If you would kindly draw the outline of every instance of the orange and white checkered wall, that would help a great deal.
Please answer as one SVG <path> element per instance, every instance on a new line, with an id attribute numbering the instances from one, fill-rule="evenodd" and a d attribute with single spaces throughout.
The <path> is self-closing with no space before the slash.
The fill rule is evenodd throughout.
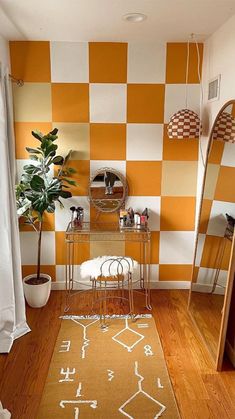
<path id="1" fill-rule="evenodd" d="M 36 129 L 46 132 L 56 126 L 59 130 L 59 152 L 64 155 L 70 148 L 74 150 L 71 164 L 77 171 L 78 186 L 72 188 L 73 198 L 66 200 L 64 211 L 57 207 L 54 215 L 47 215 L 43 239 L 42 260 L 43 270 L 51 275 L 55 281 L 64 281 L 65 252 L 64 233 L 70 217 L 69 208 L 72 204 L 84 206 L 86 220 L 93 219 L 94 211 L 89 205 L 87 197 L 88 181 L 93 172 L 101 167 L 110 166 L 122 172 L 127 178 L 129 186 L 129 195 L 126 205 L 138 209 L 150 208 L 150 225 L 152 232 L 152 281 L 189 281 L 193 257 L 198 154 L 198 140 L 168 140 L 166 129 L 170 116 L 185 105 L 187 47 L 186 43 L 151 44 L 131 43 L 90 43 L 10 41 L 11 70 L 15 77 L 22 78 L 25 83 L 23 87 L 14 86 L 14 105 L 17 165 L 19 174 L 28 157 L 25 147 L 36 145 L 30 130 Z M 124 243 L 82 245 L 76 255 L 76 266 L 89 257 L 108 252 L 114 254 L 122 253 L 138 258 L 138 250 L 136 244 Z M 36 256 L 36 234 L 27 227 L 21 224 L 21 243 L 23 274 L 31 273 L 35 270 Z M 198 113 L 200 92 L 197 70 L 196 46 L 191 44 L 190 51 L 188 97 L 188 106 Z M 106 219 L 113 216 L 103 215 Z M 203 48 L 200 44 L 201 57 Z"/>

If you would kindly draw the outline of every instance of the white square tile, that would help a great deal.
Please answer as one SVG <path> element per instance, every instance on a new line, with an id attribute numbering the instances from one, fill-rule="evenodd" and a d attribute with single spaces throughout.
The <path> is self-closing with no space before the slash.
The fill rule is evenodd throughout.
<path id="1" fill-rule="evenodd" d="M 51 83 L 37 83 L 25 82 L 23 86 L 19 87 L 15 82 L 13 85 L 13 91 L 14 113 L 14 118 L 15 122 L 51 122 L 52 118 L 51 93 Z"/>
<path id="2" fill-rule="evenodd" d="M 50 42 L 51 64 L 51 82 L 87 83 L 89 82 L 88 43 L 84 42 Z"/>
<path id="3" fill-rule="evenodd" d="M 227 222 L 225 214 L 227 213 L 233 217 L 235 218 L 235 203 L 226 202 L 222 201 L 213 201 L 210 215 L 210 219 L 208 224 L 207 233 L 208 235 L 223 236 L 225 231 Z"/>
<path id="4" fill-rule="evenodd" d="M 36 265 L 37 261 L 37 246 L 38 236 L 36 232 L 20 232 L 21 257 L 22 261 L 22 265 Z M 55 265 L 55 233 L 53 232 L 44 231 L 42 234 L 42 242 L 41 265 Z"/>
<path id="5" fill-rule="evenodd" d="M 150 267 L 150 281 L 153 282 L 158 282 L 159 280 L 159 265 L 157 264 L 151 264 Z M 138 264 L 137 268 L 134 269 L 133 276 L 133 282 L 138 281 L 140 277 L 140 268 Z M 140 285 L 141 284 L 137 283 L 133 285 L 133 289 L 141 287 L 140 286 Z"/>
<path id="6" fill-rule="evenodd" d="M 118 160 L 113 160 L 109 161 L 103 160 L 102 161 L 98 160 L 90 160 L 90 171 L 91 177 L 93 176 L 96 171 L 101 169 L 102 168 L 111 168 L 118 171 L 119 172 L 124 176 L 126 176 L 126 161 Z"/>
<path id="7" fill-rule="evenodd" d="M 58 128 L 58 137 L 57 146 L 58 144 L 57 154 L 61 155 L 64 157 L 68 154 L 69 150 L 72 150 L 71 160 L 90 160 L 90 127 L 88 123 L 67 123 L 53 122 L 53 128 Z"/>
<path id="8" fill-rule="evenodd" d="M 169 123 L 171 116 L 178 111 L 186 108 L 186 84 L 166 84 L 165 89 L 165 101 L 164 122 Z M 187 108 L 194 111 L 199 115 L 200 107 L 200 84 L 188 84 L 188 103 Z"/>
<path id="9" fill-rule="evenodd" d="M 71 218 L 71 214 L 70 207 L 74 206 L 76 207 L 80 206 L 84 208 L 84 221 L 89 221 L 90 219 L 90 205 L 88 199 L 88 197 L 84 196 L 74 196 L 68 199 L 60 199 L 63 203 L 64 207 L 62 210 L 57 202 L 56 204 L 55 217 L 55 231 L 66 231 L 69 222 L 70 222 Z"/>
<path id="10" fill-rule="evenodd" d="M 224 166 L 235 167 L 235 143 L 225 143 L 224 148 L 221 164 L 222 165 Z"/>
<path id="11" fill-rule="evenodd" d="M 145 160 L 149 161 L 158 160 L 162 160 L 163 140 L 163 124 L 127 124 L 127 160 Z"/>
<path id="12" fill-rule="evenodd" d="M 208 285 L 213 284 L 215 277 L 216 273 L 216 269 L 208 268 L 200 268 L 198 273 L 197 282 L 199 284 Z M 223 286 L 225 286 L 227 282 L 227 278 L 228 272 L 224 270 L 220 270 L 219 276 L 218 279 L 218 283 Z"/>
<path id="13" fill-rule="evenodd" d="M 154 43 L 128 43 L 128 73 L 127 77 L 128 83 L 165 83 L 166 54 L 166 44 Z"/>
<path id="14" fill-rule="evenodd" d="M 160 231 L 160 251 L 159 264 L 191 264 L 193 260 L 195 233 L 190 231 L 177 232 Z"/>
<path id="15" fill-rule="evenodd" d="M 126 208 L 132 207 L 135 211 L 141 212 L 146 208 L 148 208 L 150 217 L 149 218 L 149 228 L 154 231 L 159 231 L 160 229 L 160 197 L 147 196 L 141 197 L 143 196 L 129 196 L 126 201 L 126 205 L 125 203 Z"/>
<path id="16" fill-rule="evenodd" d="M 90 122 L 95 122 L 126 123 L 126 115 L 127 89 L 126 84 L 89 84 L 90 92 Z"/>
<path id="17" fill-rule="evenodd" d="M 196 253 L 195 266 L 200 266 L 201 262 L 202 255 L 205 241 L 206 235 L 204 234 L 199 234 L 198 236 L 198 240 Z"/>

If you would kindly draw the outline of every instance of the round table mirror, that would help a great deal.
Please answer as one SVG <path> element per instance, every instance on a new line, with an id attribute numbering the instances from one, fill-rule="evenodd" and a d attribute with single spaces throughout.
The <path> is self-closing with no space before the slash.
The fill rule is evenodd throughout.
<path id="1" fill-rule="evenodd" d="M 101 168 L 95 172 L 90 181 L 89 190 L 89 195 L 90 201 L 95 208 L 99 211 L 104 212 L 114 212 L 119 210 L 124 204 L 127 193 L 127 185 L 126 180 L 123 175 L 114 169 L 110 168 Z"/>

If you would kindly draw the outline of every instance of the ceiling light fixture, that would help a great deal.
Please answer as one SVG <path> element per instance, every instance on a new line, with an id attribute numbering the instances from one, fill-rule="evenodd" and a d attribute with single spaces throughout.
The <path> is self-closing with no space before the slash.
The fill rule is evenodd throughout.
<path id="1" fill-rule="evenodd" d="M 141 13 L 130 13 L 123 15 L 123 19 L 127 21 L 127 22 L 134 23 L 138 23 L 143 21 L 148 18 L 147 17 L 147 16 Z"/>

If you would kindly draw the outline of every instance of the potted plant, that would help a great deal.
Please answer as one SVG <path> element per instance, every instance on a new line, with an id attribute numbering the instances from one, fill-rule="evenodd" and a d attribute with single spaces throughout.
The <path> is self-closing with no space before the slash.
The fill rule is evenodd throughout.
<path id="1" fill-rule="evenodd" d="M 55 143 L 57 136 L 58 129 L 56 128 L 44 136 L 40 131 L 32 131 L 32 135 L 39 141 L 39 146 L 35 148 L 26 147 L 32 163 L 24 166 L 20 182 L 16 187 L 17 215 L 24 218 L 24 222 L 32 227 L 38 235 L 37 248 L 37 273 L 29 275 L 23 279 L 24 292 L 26 300 L 31 307 L 43 307 L 47 302 L 49 298 L 51 289 L 51 277 L 45 273 L 41 273 L 41 244 L 45 212 L 54 213 L 55 209 L 55 203 L 59 202 L 60 206 L 63 207 L 62 198 L 66 199 L 72 196 L 71 192 L 66 189 L 71 185 L 76 185 L 75 181 L 69 178 L 70 175 L 76 172 L 73 168 L 66 167 L 72 151 L 64 158 L 55 154 L 58 147 Z M 51 173 L 52 165 L 58 165 L 59 169 L 54 176 Z"/>

